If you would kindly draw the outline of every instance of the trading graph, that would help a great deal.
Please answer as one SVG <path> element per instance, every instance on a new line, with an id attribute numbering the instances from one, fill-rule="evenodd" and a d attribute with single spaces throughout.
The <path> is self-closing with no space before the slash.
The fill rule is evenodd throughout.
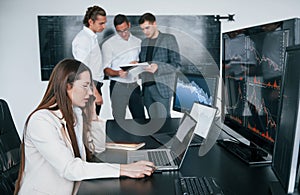
<path id="1" fill-rule="evenodd" d="M 198 102 L 202 104 L 209 105 L 211 106 L 213 101 L 213 97 L 211 96 L 209 91 L 206 91 L 193 81 L 189 82 L 185 82 L 185 81 L 179 79 L 177 82 L 176 93 L 177 96 L 180 101 L 181 106 L 185 108 L 191 108 L 193 104 L 193 102 Z"/>
<path id="2" fill-rule="evenodd" d="M 254 133 L 274 143 L 279 101 L 280 101 L 281 77 L 283 73 L 284 65 L 284 55 L 286 43 L 286 31 L 279 30 L 272 32 L 264 32 L 247 35 L 244 34 L 229 38 L 227 36 L 224 41 L 225 47 L 225 55 L 224 63 L 225 73 L 226 101 L 226 111 L 229 118 L 236 123 Z"/>

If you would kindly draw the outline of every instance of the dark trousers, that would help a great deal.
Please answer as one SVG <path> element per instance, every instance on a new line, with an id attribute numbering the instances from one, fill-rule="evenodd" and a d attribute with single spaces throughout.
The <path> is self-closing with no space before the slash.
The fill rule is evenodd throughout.
<path id="1" fill-rule="evenodd" d="M 100 82 L 94 80 L 94 82 L 96 89 L 99 93 L 102 97 L 101 87 L 104 85 L 102 84 L 104 83 Z M 97 105 L 96 103 L 96 114 L 99 115 L 101 109 L 101 105 Z"/>
<path id="2" fill-rule="evenodd" d="M 151 85 L 145 86 L 144 84 L 143 89 L 143 98 L 144 104 L 147 110 L 149 118 L 171 118 L 170 110 L 171 108 L 171 98 L 166 98 L 162 97 L 157 89 L 156 83 Z"/>
<path id="3" fill-rule="evenodd" d="M 111 80 L 110 84 L 110 88 L 111 104 L 113 117 L 116 119 L 125 119 L 126 113 L 126 107 L 128 106 L 129 109 L 133 118 L 145 118 L 144 107 L 142 100 L 141 93 L 141 89 L 139 85 L 135 82 L 136 83 L 124 83 L 118 82 Z"/>

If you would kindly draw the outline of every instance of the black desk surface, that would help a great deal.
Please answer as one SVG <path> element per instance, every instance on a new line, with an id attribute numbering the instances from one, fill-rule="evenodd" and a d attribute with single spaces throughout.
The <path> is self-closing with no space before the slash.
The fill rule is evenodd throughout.
<path id="1" fill-rule="evenodd" d="M 152 176 L 141 179 L 134 179 L 123 177 L 119 179 L 99 179 L 82 181 L 78 193 L 79 195 L 88 194 L 157 194 L 175 194 L 174 180 L 181 176 L 207 176 L 214 177 L 223 190 L 225 194 L 248 195 L 264 195 L 269 194 L 269 184 L 273 181 L 277 180 L 270 166 L 251 167 L 246 164 L 216 144 L 206 155 L 202 157 L 198 155 L 199 147 L 195 146 L 189 148 L 187 155 L 181 168 L 177 171 L 171 171 L 153 174 Z M 126 120 L 119 124 L 115 121 L 107 121 L 107 139 L 115 141 L 142 142 L 146 142 L 145 148 L 155 148 L 160 147 L 160 144 L 154 140 L 151 136 L 135 135 L 123 130 L 124 127 L 130 129 L 135 127 L 133 120 Z M 119 150 L 107 150 L 103 154 L 97 155 L 100 160 L 106 162 L 117 162 L 122 163 L 126 162 L 126 152 Z M 167 121 L 160 129 L 160 131 L 168 131 L 176 128 L 179 123 L 179 119 L 172 119 Z M 140 132 L 145 131 L 144 134 L 147 134 L 147 128 L 143 128 L 143 126 L 139 126 Z"/>

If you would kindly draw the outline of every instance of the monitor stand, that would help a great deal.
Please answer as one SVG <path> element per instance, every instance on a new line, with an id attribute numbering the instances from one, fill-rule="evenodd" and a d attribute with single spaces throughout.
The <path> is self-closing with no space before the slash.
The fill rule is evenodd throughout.
<path id="1" fill-rule="evenodd" d="M 270 165 L 272 161 L 272 159 L 268 153 L 267 153 L 256 146 L 252 144 L 248 145 L 245 144 L 241 142 L 235 142 L 228 140 L 218 140 L 218 144 L 230 152 L 235 155 L 243 161 L 249 165 L 253 165 L 257 166 L 262 165 Z"/>

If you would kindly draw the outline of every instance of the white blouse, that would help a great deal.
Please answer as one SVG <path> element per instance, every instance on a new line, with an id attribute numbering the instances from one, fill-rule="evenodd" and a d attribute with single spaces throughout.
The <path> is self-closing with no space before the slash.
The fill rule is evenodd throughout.
<path id="1" fill-rule="evenodd" d="M 32 115 L 28 123 L 27 129 L 24 133 L 25 153 L 25 166 L 24 173 L 19 194 L 50 194 L 63 195 L 72 194 L 75 181 L 80 181 L 85 179 L 104 178 L 115 178 L 120 176 L 120 164 L 100 163 L 91 163 L 85 161 L 85 152 L 83 144 L 80 146 L 83 154 L 82 158 L 75 158 L 67 130 L 62 129 L 62 123 L 66 128 L 65 121 L 58 119 L 61 115 L 60 111 L 54 111 L 55 115 L 49 110 L 44 109 L 36 112 Z M 75 133 L 82 133 L 82 127 L 80 132 Z"/>

